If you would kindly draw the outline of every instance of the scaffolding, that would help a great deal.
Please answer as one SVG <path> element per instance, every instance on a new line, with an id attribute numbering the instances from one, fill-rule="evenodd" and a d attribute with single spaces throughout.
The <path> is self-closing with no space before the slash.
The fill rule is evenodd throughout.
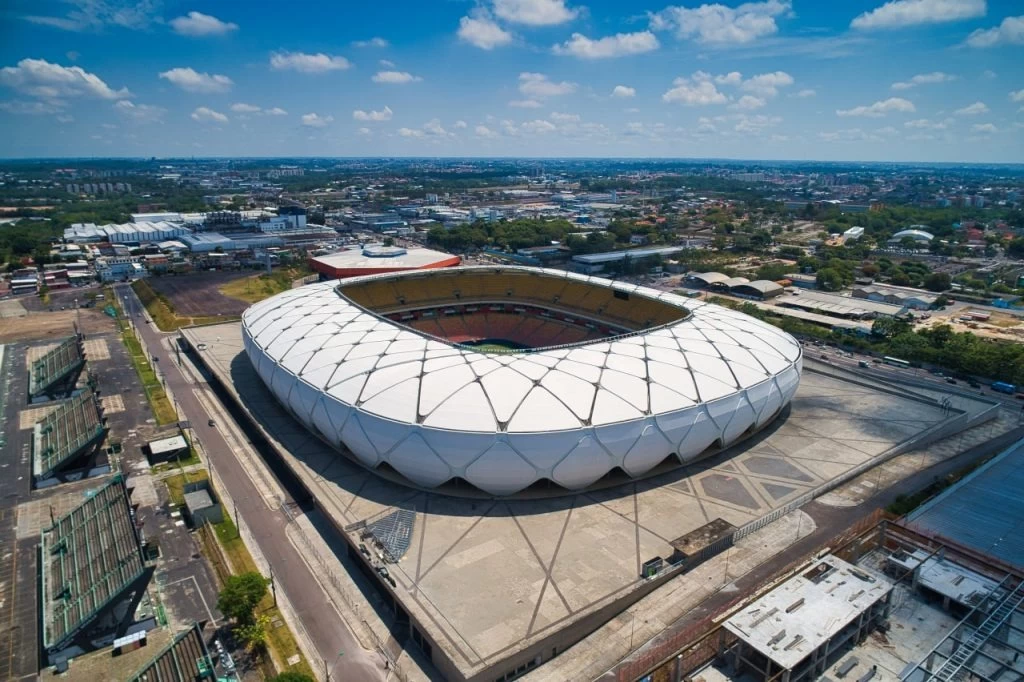
<path id="1" fill-rule="evenodd" d="M 1012 586 L 1008 576 L 994 588 L 985 599 L 980 600 L 970 612 L 917 664 L 904 671 L 899 678 L 905 682 L 952 682 L 956 680 L 973 679 L 982 682 L 1002 682 L 1006 680 L 1020 680 L 1024 675 L 1024 662 L 1020 661 L 1024 653 L 1024 580 Z"/>

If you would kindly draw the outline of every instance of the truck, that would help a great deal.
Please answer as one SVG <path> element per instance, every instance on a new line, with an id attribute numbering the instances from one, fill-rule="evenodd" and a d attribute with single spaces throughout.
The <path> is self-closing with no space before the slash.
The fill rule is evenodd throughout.
<path id="1" fill-rule="evenodd" d="M 1005 382 L 999 381 L 991 384 L 990 388 L 995 391 L 1010 395 L 1013 395 L 1016 391 L 1016 386 L 1012 384 Z"/>

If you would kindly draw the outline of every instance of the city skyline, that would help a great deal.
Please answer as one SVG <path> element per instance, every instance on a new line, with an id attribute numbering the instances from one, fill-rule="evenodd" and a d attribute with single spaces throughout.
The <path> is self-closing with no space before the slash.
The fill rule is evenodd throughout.
<path id="1" fill-rule="evenodd" d="M 397 3 L 385 14 L 366 7 L 336 8 L 327 3 L 261 7 L 259 13 L 243 13 L 230 3 L 15 2 L 0 15 L 8 30 L 0 54 L 0 121 L 10 133 L 0 143 L 0 155 L 7 158 L 73 156 L 603 157 L 1003 163 L 1020 162 L 1024 148 L 1024 18 L 1012 2 L 931 0 L 856 1 L 834 8 L 799 0 L 717 4 L 572 3 L 561 0 L 489 0 L 477 3 Z"/>

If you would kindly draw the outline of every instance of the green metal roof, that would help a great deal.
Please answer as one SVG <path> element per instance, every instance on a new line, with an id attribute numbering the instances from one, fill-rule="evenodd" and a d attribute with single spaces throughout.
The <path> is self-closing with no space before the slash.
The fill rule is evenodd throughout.
<path id="1" fill-rule="evenodd" d="M 64 340 L 55 348 L 49 351 L 33 363 L 30 371 L 29 394 L 33 396 L 43 393 L 51 386 L 72 372 L 77 371 L 84 365 L 85 360 L 78 336 L 73 336 Z"/>

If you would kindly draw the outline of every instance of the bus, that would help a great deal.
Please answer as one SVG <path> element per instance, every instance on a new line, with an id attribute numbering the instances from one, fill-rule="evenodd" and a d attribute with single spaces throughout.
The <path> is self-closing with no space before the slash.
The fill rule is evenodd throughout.
<path id="1" fill-rule="evenodd" d="M 995 391 L 1007 394 L 1012 395 L 1016 392 L 1017 388 L 1015 385 L 1007 382 L 998 381 L 991 384 L 991 389 Z"/>
<path id="2" fill-rule="evenodd" d="M 900 368 L 909 368 L 911 364 L 907 361 L 893 357 L 883 357 L 883 362 L 889 365 Z"/>

